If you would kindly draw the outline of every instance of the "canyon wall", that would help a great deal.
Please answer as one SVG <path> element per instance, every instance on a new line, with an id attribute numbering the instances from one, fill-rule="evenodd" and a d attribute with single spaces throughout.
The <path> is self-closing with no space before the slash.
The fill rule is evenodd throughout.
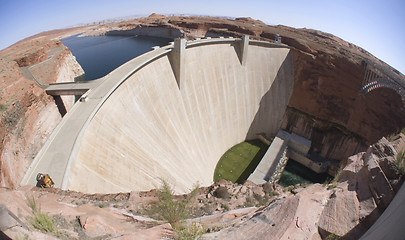
<path id="1" fill-rule="evenodd" d="M 19 51 L 13 51 L 6 49 L 1 51 L 1 69 L 0 78 L 5 82 L 5 87 L 1 89 L 1 112 L 2 116 L 0 125 L 2 141 L 0 146 L 1 150 L 0 165 L 0 187 L 16 188 L 23 177 L 26 170 L 37 154 L 52 131 L 62 118 L 53 98 L 47 95 L 38 85 L 56 82 L 70 82 L 76 77 L 83 74 L 83 70 L 72 55 L 69 50 L 58 41 L 50 41 L 46 39 L 42 39 L 28 43 L 20 43 L 16 46 Z M 74 104 L 72 96 L 63 99 L 68 110 Z M 29 79 L 21 73 L 21 67 L 26 67 L 30 72 L 29 76 L 36 79 Z M 24 54 L 24 51 L 30 52 L 30 54 Z"/>

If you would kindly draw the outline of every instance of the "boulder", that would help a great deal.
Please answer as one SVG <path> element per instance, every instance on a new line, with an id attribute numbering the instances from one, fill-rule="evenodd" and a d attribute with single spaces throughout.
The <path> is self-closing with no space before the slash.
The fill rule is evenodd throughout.
<path id="1" fill-rule="evenodd" d="M 102 216 L 96 215 L 92 215 L 88 216 L 83 216 L 79 217 L 80 221 L 80 223 L 85 230 L 87 235 L 90 237 L 98 237 L 102 236 L 115 234 L 117 232 L 115 228 L 110 225 Z"/>
<path id="2" fill-rule="evenodd" d="M 5 205 L 1 204 L 0 205 L 0 231 L 2 231 L 2 232 L 10 228 L 17 226 L 25 226 L 13 213 L 9 211 Z"/>
<path id="3" fill-rule="evenodd" d="M 172 226 L 168 223 L 160 225 L 151 228 L 139 231 L 139 232 L 127 234 L 115 238 L 111 238 L 109 239 L 120 240 L 130 240 L 134 239 L 141 240 L 162 239 L 172 239 L 173 235 L 173 231 Z"/>
<path id="4" fill-rule="evenodd" d="M 359 217 L 359 204 L 358 200 L 354 191 L 350 191 L 340 188 L 336 188 L 331 195 L 329 200 L 326 206 L 322 212 L 320 219 L 318 223 L 318 230 L 322 237 L 325 238 L 331 234 L 334 234 L 339 237 L 343 237 L 347 234 L 357 225 Z"/>
<path id="5" fill-rule="evenodd" d="M 372 152 L 372 148 L 369 148 L 364 156 L 364 165 L 366 166 L 369 173 L 369 187 L 376 203 L 382 211 L 387 207 L 394 197 L 395 193 L 390 183 L 385 174 L 376 160 L 378 157 Z"/>
<path id="6" fill-rule="evenodd" d="M 343 182 L 347 183 L 347 190 L 351 191 L 355 191 L 357 198 L 359 202 L 360 209 L 359 214 L 359 220 L 362 220 L 366 217 L 373 212 L 377 216 L 373 217 L 374 221 L 379 215 L 379 212 L 375 210 L 377 206 L 371 193 L 369 187 L 369 182 L 370 176 L 367 166 L 364 166 L 364 160 L 365 152 L 361 152 L 348 158 L 345 167 L 343 168 L 338 180 L 339 182 L 343 183 Z"/>
<path id="7" fill-rule="evenodd" d="M 265 208 L 258 209 L 250 219 L 232 227 L 224 228 L 217 232 L 204 235 L 204 239 L 233 239 L 231 240 L 244 239 L 281 239 L 287 229 L 294 220 L 299 202 L 299 197 L 295 196 L 290 198 L 274 200 L 270 205 Z"/>

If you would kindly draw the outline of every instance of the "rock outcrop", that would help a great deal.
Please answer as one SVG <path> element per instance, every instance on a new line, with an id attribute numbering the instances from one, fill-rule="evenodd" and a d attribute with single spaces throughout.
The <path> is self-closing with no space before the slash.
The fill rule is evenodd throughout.
<path id="1" fill-rule="evenodd" d="M 19 43 L 14 47 L 0 51 L 0 76 L 3 85 L 0 91 L 1 114 L 0 131 L 1 139 L 0 148 L 1 152 L 0 165 L 0 187 L 15 188 L 21 180 L 26 170 L 46 140 L 61 118 L 60 114 L 53 98 L 45 93 L 40 87 L 50 83 L 59 82 L 70 82 L 84 73 L 82 69 L 70 52 L 60 41 L 46 39 L 39 37 L 38 39 Z M 69 109 L 74 103 L 74 97 L 63 97 L 65 109 Z"/>
<path id="2" fill-rule="evenodd" d="M 394 183 L 397 190 L 403 181 L 403 176 L 401 176 L 395 161 L 397 157 L 397 153 L 393 145 L 384 138 L 383 138 L 375 144 L 369 147 L 366 152 L 362 152 L 348 158 L 343 164 L 343 168 L 337 180 L 337 186 L 330 197 L 327 205 L 323 211 L 319 224 L 319 231 L 322 237 L 326 237 L 332 234 L 345 239 L 357 239 L 373 224 L 394 198 L 396 192 L 391 184 Z"/>
<path id="3" fill-rule="evenodd" d="M 272 184 L 256 185 L 249 181 L 241 185 L 222 180 L 211 186 L 198 189 L 190 207 L 194 209 L 192 217 L 184 221 L 189 225 L 199 226 L 200 230 L 205 232 L 202 239 L 324 239 L 331 235 L 345 239 L 358 239 L 376 220 L 392 199 L 395 193 L 390 185 L 394 179 L 401 183 L 402 179 L 395 164 L 391 164 L 392 158 L 396 158 L 397 153 L 392 144 L 384 138 L 364 152 L 359 153 L 347 159 L 335 181 L 327 185 L 315 184 L 283 188 Z M 16 190 L 0 189 L 0 216 L 10 221 L 0 221 L 0 226 L 3 233 L 12 238 L 25 237 L 49 239 L 65 238 L 70 239 L 95 238 L 126 239 L 153 239 L 172 238 L 177 233 L 170 224 L 146 215 L 149 204 L 153 204 L 159 194 L 157 191 L 110 194 L 95 194 L 91 195 L 56 189 L 43 189 L 25 186 Z M 34 198 L 37 206 L 53 220 L 58 230 L 47 234 L 42 233 L 32 227 L 30 220 L 32 215 L 32 202 Z M 181 201 L 188 196 L 174 196 L 175 201 Z M 388 179 L 387 174 L 394 174 L 393 179 Z M 396 138 L 397 142 L 403 141 Z"/>

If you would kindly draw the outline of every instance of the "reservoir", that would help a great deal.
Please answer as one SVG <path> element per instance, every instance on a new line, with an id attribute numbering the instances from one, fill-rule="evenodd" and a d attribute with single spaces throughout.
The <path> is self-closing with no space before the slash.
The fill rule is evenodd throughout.
<path id="1" fill-rule="evenodd" d="M 121 65 L 130 60 L 151 50 L 152 47 L 157 46 L 164 46 L 169 44 L 172 39 L 146 36 L 93 36 L 79 37 L 76 35 L 67 38 L 61 39 L 62 43 L 67 46 L 83 69 L 85 73 L 84 79 L 87 81 L 97 79 L 103 77 Z"/>

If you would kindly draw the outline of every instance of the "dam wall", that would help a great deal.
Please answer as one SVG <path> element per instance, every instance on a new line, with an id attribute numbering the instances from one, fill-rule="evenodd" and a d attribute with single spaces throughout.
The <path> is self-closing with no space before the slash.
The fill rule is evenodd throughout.
<path id="1" fill-rule="evenodd" d="M 205 187 L 212 183 L 215 166 L 224 152 L 234 145 L 245 140 L 257 138 L 259 132 L 273 137 L 279 129 L 293 88 L 293 64 L 291 50 L 285 47 L 264 46 L 251 41 L 248 47 L 245 64 L 241 65 L 240 47 L 239 40 L 214 44 L 201 44 L 187 47 L 184 57 L 184 66 L 185 72 L 180 89 L 173 72 L 169 54 L 164 55 L 144 66 L 119 84 L 99 107 L 94 115 L 82 130 L 75 143 L 64 181 L 64 188 L 89 193 L 106 193 L 139 190 L 149 190 L 160 185 L 162 179 L 169 182 L 177 193 L 187 192 L 197 183 Z"/>
<path id="2" fill-rule="evenodd" d="M 142 27 L 137 27 L 133 29 L 125 30 L 112 30 L 105 33 L 105 35 L 110 36 L 137 36 L 135 35 L 148 36 L 155 37 L 170 38 L 174 39 L 175 38 L 179 38 L 184 37 L 184 32 L 179 29 L 166 27 L 148 26 L 144 26 Z"/>

